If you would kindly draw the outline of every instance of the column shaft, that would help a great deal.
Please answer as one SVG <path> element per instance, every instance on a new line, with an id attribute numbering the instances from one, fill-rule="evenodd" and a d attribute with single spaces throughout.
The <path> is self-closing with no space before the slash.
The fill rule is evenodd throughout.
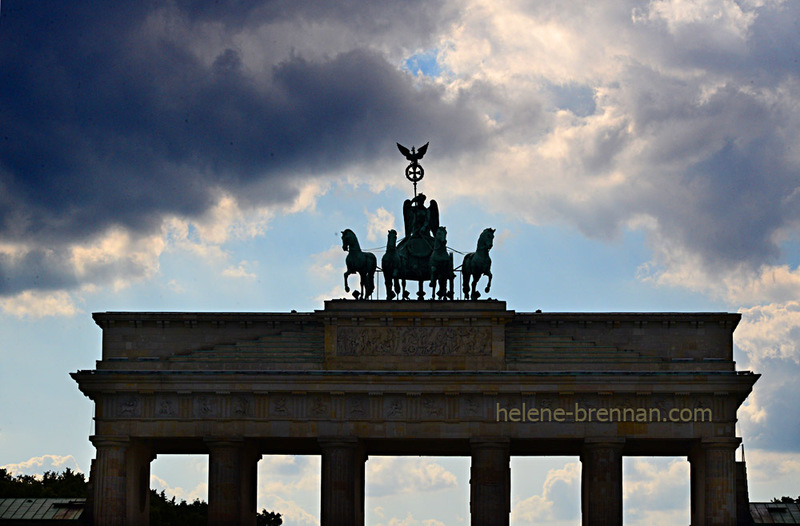
<path id="1" fill-rule="evenodd" d="M 736 510 L 736 476 L 735 451 L 741 440 L 737 438 L 702 439 L 700 447 L 703 451 L 705 471 L 703 485 L 705 516 L 704 524 L 710 526 L 736 526 L 737 521 Z"/>
<path id="2" fill-rule="evenodd" d="M 126 468 L 126 526 L 148 526 L 150 521 L 150 464 L 153 456 L 147 444 L 139 442 L 133 442 L 127 451 Z"/>
<path id="3" fill-rule="evenodd" d="M 508 526 L 510 517 L 510 457 L 508 440 L 488 440 L 474 439 L 470 441 L 471 449 L 470 508 L 472 526 Z"/>
<path id="4" fill-rule="evenodd" d="M 705 520 L 705 452 L 699 445 L 693 446 L 689 454 L 690 472 L 691 526 L 705 526 Z"/>
<path id="5" fill-rule="evenodd" d="M 625 439 L 586 439 L 581 457 L 582 465 L 582 485 L 581 489 L 582 511 L 582 526 L 618 526 L 622 524 L 622 451 Z"/>
<path id="6" fill-rule="evenodd" d="M 357 440 L 335 439 L 319 439 L 322 452 L 321 504 L 321 526 L 364 526 L 364 502 L 363 498 L 364 478 L 364 465 L 367 458 Z"/>
<path id="7" fill-rule="evenodd" d="M 126 440 L 107 439 L 92 437 L 92 441 L 96 447 L 95 476 L 92 482 L 94 496 L 93 519 L 95 526 L 126 526 L 126 453 L 128 444 Z"/>
<path id="8" fill-rule="evenodd" d="M 208 487 L 209 515 L 208 522 L 209 526 L 228 526 L 241 525 L 243 520 L 242 513 L 242 484 L 243 476 L 242 469 L 243 443 L 231 441 L 207 441 L 209 449 L 209 483 Z"/>

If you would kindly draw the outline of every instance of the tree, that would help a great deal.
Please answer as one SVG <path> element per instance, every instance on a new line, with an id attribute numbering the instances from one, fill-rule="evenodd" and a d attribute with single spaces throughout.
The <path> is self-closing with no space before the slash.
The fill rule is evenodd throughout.
<path id="1" fill-rule="evenodd" d="M 265 509 L 261 509 L 263 510 L 257 514 L 257 526 L 281 526 L 283 523 L 280 513 L 269 512 Z"/>
<path id="2" fill-rule="evenodd" d="M 62 473 L 47 471 L 40 477 L 31 475 L 20 475 L 14 476 L 5 469 L 0 467 L 0 498 L 88 498 L 88 483 L 83 473 L 72 471 L 69 467 Z M 167 498 L 165 491 L 158 492 L 150 489 L 150 526 L 207 526 L 208 504 L 196 498 L 191 504 L 184 500 L 177 502 L 175 497 Z M 257 526 L 281 526 L 283 522 L 280 514 L 263 509 L 257 515 Z"/>
<path id="3" fill-rule="evenodd" d="M 88 484 L 83 473 L 72 471 L 69 467 L 62 473 L 47 471 L 40 477 L 29 475 L 21 475 L 13 476 L 6 470 L 0 467 L 0 497 L 9 498 L 86 498 L 88 494 Z"/>

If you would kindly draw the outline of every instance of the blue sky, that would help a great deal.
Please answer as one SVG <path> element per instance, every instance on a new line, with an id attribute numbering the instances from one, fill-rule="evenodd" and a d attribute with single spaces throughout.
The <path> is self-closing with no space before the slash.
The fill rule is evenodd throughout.
<path id="1" fill-rule="evenodd" d="M 0 8 L 0 466 L 22 473 L 89 467 L 92 408 L 67 373 L 93 367 L 100 354 L 100 330 L 90 318 L 95 311 L 309 311 L 322 308 L 323 299 L 343 297 L 340 230 L 353 228 L 364 247 L 381 247 L 389 227 L 400 230 L 402 201 L 413 192 L 394 142 L 418 146 L 430 141 L 420 190 L 439 203 L 450 247 L 471 252 L 483 227 L 495 228 L 492 295 L 518 311 L 729 311 L 744 315 L 735 337 L 737 365 L 764 375 L 739 413 L 754 501 L 800 492 L 800 385 L 800 103 L 799 39 L 800 4 L 786 0 L 598 0 L 591 2 L 520 1 L 302 2 L 138 3 L 123 5 L 5 0 Z M 367 514 L 371 526 L 434 526 L 466 523 L 468 458 L 378 458 L 368 461 Z M 513 459 L 512 524 L 578 524 L 580 465 L 576 458 Z M 683 459 L 625 459 L 625 524 L 669 525 L 688 522 L 688 463 Z M 259 505 L 284 513 L 288 524 L 318 525 L 319 458 L 271 457 L 260 462 Z M 185 498 L 204 497 L 207 463 L 199 456 L 156 459 L 151 486 Z"/>

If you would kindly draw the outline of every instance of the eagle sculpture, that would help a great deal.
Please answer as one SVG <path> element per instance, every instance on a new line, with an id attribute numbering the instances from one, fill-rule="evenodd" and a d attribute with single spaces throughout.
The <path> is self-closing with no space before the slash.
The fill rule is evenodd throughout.
<path id="1" fill-rule="evenodd" d="M 410 150 L 398 143 L 396 143 L 399 150 L 410 162 L 415 163 L 422 159 L 427 150 L 429 142 L 415 151 L 413 146 Z"/>

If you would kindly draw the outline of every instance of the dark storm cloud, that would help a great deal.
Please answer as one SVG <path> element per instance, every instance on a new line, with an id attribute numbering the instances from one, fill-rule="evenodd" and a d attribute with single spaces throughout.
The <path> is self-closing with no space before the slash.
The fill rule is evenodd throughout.
<path id="1" fill-rule="evenodd" d="M 792 158 L 793 139 L 791 135 L 797 115 L 788 110 L 787 101 L 763 96 L 736 85 L 729 84 L 720 88 L 700 104 L 685 95 L 663 105 L 657 101 L 634 111 L 636 126 L 652 134 L 654 148 L 650 151 L 649 164 L 658 175 L 649 179 L 651 190 L 640 196 L 643 211 L 658 216 L 661 231 L 690 252 L 701 255 L 708 269 L 732 267 L 744 263 L 754 268 L 777 260 L 780 255 L 777 232 L 800 222 L 800 210 L 795 193 L 800 184 L 796 165 Z M 681 171 L 662 170 L 678 162 Z"/>
<path id="2" fill-rule="evenodd" d="M 381 53 L 360 47 L 316 61 L 295 53 L 276 64 L 264 64 L 262 72 L 245 69 L 239 49 L 220 49 L 214 61 L 204 62 L 178 30 L 173 38 L 151 37 L 145 24 L 158 7 L 148 2 L 94 5 L 83 3 L 3 2 L 0 21 L 0 204 L 0 240 L 55 245 L 84 240 L 114 224 L 142 233 L 154 230 L 164 213 L 196 217 L 213 204 L 214 190 L 221 188 L 254 204 L 284 202 L 294 198 L 293 174 L 331 171 L 351 162 L 368 161 L 388 151 L 396 137 L 446 137 L 454 149 L 473 144 L 481 127 L 475 115 L 457 103 L 445 103 L 439 90 L 415 85 L 411 76 L 398 70 Z M 222 32 L 275 19 L 329 17 L 352 24 L 353 30 L 375 35 L 396 16 L 431 24 L 425 16 L 436 4 L 411 3 L 394 9 L 387 3 L 230 2 L 223 5 L 179 1 L 170 13 L 171 24 L 218 23 Z M 18 271 L 0 260 L 5 283 Z M 247 192 L 256 184 L 270 187 L 269 194 Z M 42 279 L 37 283 L 61 286 L 59 279 Z M 11 293 L 19 287 L 0 287 L 0 292 Z"/>

